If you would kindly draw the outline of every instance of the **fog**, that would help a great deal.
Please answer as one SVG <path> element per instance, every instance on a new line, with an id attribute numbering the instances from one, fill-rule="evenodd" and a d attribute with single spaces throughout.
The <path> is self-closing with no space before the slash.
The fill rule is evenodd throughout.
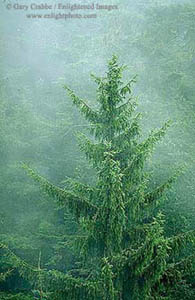
<path id="1" fill-rule="evenodd" d="M 49 232 L 52 236 L 63 231 L 62 218 L 52 199 L 40 192 L 39 187 L 26 174 L 21 165 L 22 161 L 58 186 L 64 187 L 66 177 L 78 178 L 83 182 L 93 183 L 95 179 L 94 172 L 79 149 L 77 142 L 77 131 L 87 132 L 88 124 L 73 105 L 63 87 L 64 83 L 71 88 L 92 107 L 96 108 L 96 86 L 90 78 L 91 73 L 102 76 L 106 70 L 107 63 L 113 54 L 117 54 L 120 63 L 129 66 L 123 75 L 125 81 L 137 74 L 137 82 L 134 86 L 134 94 L 139 100 L 138 110 L 142 112 L 142 121 L 143 135 L 147 136 L 152 129 L 159 128 L 168 120 L 172 120 L 172 124 L 165 137 L 156 148 L 153 156 L 148 164 L 148 168 L 154 171 L 157 184 L 168 176 L 173 175 L 173 170 L 180 166 L 185 166 L 185 170 L 167 195 L 167 199 L 161 209 L 173 218 L 172 232 L 193 228 L 195 217 L 195 118 L 194 85 L 195 65 L 194 56 L 195 10 L 194 1 L 176 0 L 124 0 L 96 1 L 96 5 L 112 5 L 113 9 L 79 10 L 60 9 L 51 17 L 40 18 L 28 16 L 34 14 L 52 14 L 50 9 L 31 9 L 29 1 L 9 1 L 0 2 L 0 65 L 1 69 L 0 130 L 1 137 L 0 162 L 1 167 L 0 180 L 1 199 L 0 204 L 0 214 L 1 218 L 0 239 L 7 244 L 18 253 L 25 253 L 25 258 L 33 263 L 37 264 L 39 250 L 42 249 L 43 265 L 51 267 L 57 262 L 61 268 L 59 254 L 53 259 L 47 245 L 53 248 L 55 243 L 52 239 L 42 240 L 42 234 Z M 97 14 L 96 17 L 85 18 L 55 17 L 57 13 L 66 14 Z M 76 0 L 60 3 L 66 4 L 89 5 L 93 2 Z M 58 1 L 48 1 L 46 5 L 59 5 Z M 35 0 L 37 5 L 44 2 Z M 176 222 L 178 227 L 173 227 Z M 65 259 L 70 264 L 69 258 Z"/>

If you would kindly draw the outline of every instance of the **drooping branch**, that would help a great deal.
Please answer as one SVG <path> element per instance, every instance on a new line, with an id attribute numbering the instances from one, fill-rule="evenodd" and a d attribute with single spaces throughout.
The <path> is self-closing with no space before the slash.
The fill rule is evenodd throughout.
<path id="1" fill-rule="evenodd" d="M 128 142 L 128 145 L 132 144 L 131 143 L 133 138 L 137 135 L 139 135 L 140 131 L 140 127 L 138 123 L 139 117 L 140 119 L 140 114 L 137 114 L 133 119 L 131 123 L 124 131 L 124 132 L 116 136 L 113 140 L 113 144 L 121 148 L 119 149 L 127 148 L 124 146 L 126 146 Z M 128 152 L 130 152 L 130 150 L 128 147 Z M 120 152 L 122 152 L 121 150 Z"/>
<path id="2" fill-rule="evenodd" d="M 36 173 L 26 165 L 24 164 L 23 163 L 23 167 L 27 172 L 35 181 L 39 183 L 42 189 L 49 195 L 55 198 L 59 204 L 59 205 L 67 207 L 74 215 L 77 219 L 79 219 L 81 215 L 86 216 L 90 216 L 95 214 L 97 209 L 97 207 L 83 198 L 80 198 L 72 193 L 72 192 L 64 190 L 58 187 L 51 183 L 41 176 Z"/>
<path id="3" fill-rule="evenodd" d="M 26 262 L 18 256 L 4 244 L 0 243 L 0 249 L 4 252 L 3 255 L 6 259 L 13 269 L 17 269 L 22 277 L 31 281 L 36 281 L 38 273 L 37 270 L 37 268 Z"/>
<path id="4" fill-rule="evenodd" d="M 164 183 L 162 184 L 154 190 L 150 192 L 146 193 L 145 197 L 144 195 L 145 203 L 148 204 L 153 204 L 157 202 L 172 185 L 176 180 L 181 173 L 182 171 L 182 169 L 178 169 L 178 171 Z"/>
<path id="5" fill-rule="evenodd" d="M 139 154 L 143 154 L 147 155 L 147 154 L 151 153 L 156 143 L 160 141 L 165 134 L 168 128 L 170 127 L 171 121 L 167 121 L 159 130 L 153 131 L 151 133 L 147 139 L 145 140 L 140 144 L 139 144 L 137 149 L 138 155 L 139 157 Z"/>
<path id="6" fill-rule="evenodd" d="M 127 93 L 131 94 L 131 87 L 132 83 L 136 83 L 136 81 L 137 75 L 133 77 L 125 86 L 121 88 L 120 93 L 122 96 L 126 95 Z"/>
<path id="7" fill-rule="evenodd" d="M 125 175 L 129 177 L 131 181 L 131 176 L 128 174 L 135 175 L 134 170 L 140 171 L 139 170 L 143 169 L 144 165 L 145 162 L 147 158 L 152 152 L 156 143 L 162 139 L 170 125 L 170 121 L 167 121 L 160 129 L 156 131 L 151 133 L 148 138 L 139 144 L 135 146 L 132 150 L 131 157 L 129 163 L 129 164 L 124 171 Z"/>
<path id="8" fill-rule="evenodd" d="M 95 165 L 93 166 L 97 166 L 103 161 L 104 157 L 104 153 L 106 150 L 106 144 L 99 142 L 101 143 L 94 143 L 83 134 L 80 134 L 79 140 L 80 144 L 80 148 L 85 154 L 87 158 L 88 159 Z"/>
<path id="9" fill-rule="evenodd" d="M 190 230 L 190 231 L 183 233 L 177 235 L 172 237 L 168 238 L 168 244 L 170 248 L 170 254 L 178 254 L 181 250 L 182 249 L 189 243 L 191 244 L 195 244 L 195 230 Z"/>
<path id="10" fill-rule="evenodd" d="M 123 112 L 128 110 L 130 116 L 133 112 L 134 112 L 137 105 L 137 101 L 136 103 L 135 98 L 131 97 L 127 100 L 127 101 L 118 107 L 117 106 L 116 111 L 119 115 L 122 111 Z"/>
<path id="11" fill-rule="evenodd" d="M 162 280 L 166 285 L 166 282 L 169 286 L 170 284 L 173 286 L 182 280 L 182 277 L 185 278 L 185 276 L 192 272 L 194 273 L 195 271 L 194 263 L 195 257 L 195 255 L 193 254 L 186 257 L 175 263 L 171 263 L 167 265 L 167 268 L 164 274 L 163 275 Z"/>
<path id="12" fill-rule="evenodd" d="M 93 197 L 96 192 L 97 194 L 97 189 L 86 184 L 81 183 L 76 180 L 71 178 L 68 178 L 63 182 L 68 185 L 73 192 L 73 193 L 79 197 L 83 197 L 89 200 L 89 201 L 93 201 L 94 197 Z"/>
<path id="13" fill-rule="evenodd" d="M 75 94 L 70 88 L 65 85 L 64 84 L 64 89 L 67 91 L 73 102 L 79 109 L 81 112 L 82 113 L 83 113 L 87 120 L 92 121 L 90 122 L 95 122 L 95 123 L 99 121 L 99 116 L 98 112 L 93 111 L 85 102 L 85 101 L 80 98 L 77 96 Z"/>
<path id="14" fill-rule="evenodd" d="M 47 282 L 52 293 L 52 299 L 56 300 L 59 299 L 70 299 L 70 294 L 73 300 L 74 299 L 78 299 L 82 300 L 89 299 L 94 300 L 99 299 L 103 299 L 104 291 L 103 289 L 102 291 L 102 281 L 100 280 L 85 280 L 85 278 L 74 277 L 70 275 L 66 274 L 61 273 L 63 272 L 52 270 L 47 273 L 49 273 L 47 277 Z"/>

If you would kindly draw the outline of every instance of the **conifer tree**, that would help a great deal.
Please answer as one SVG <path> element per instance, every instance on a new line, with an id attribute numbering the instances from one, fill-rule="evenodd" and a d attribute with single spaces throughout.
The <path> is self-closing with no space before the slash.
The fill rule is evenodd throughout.
<path id="1" fill-rule="evenodd" d="M 124 85 L 122 81 L 122 74 L 125 67 L 118 64 L 117 56 L 113 56 L 108 65 L 108 70 L 104 78 L 91 75 L 97 84 L 97 99 L 99 106 L 97 110 L 93 110 L 68 87 L 65 88 L 73 102 L 90 124 L 90 133 L 94 136 L 93 140 L 82 134 L 80 138 L 80 147 L 97 173 L 96 186 L 89 186 L 76 181 L 69 179 L 69 189 L 62 189 L 54 185 L 25 165 L 28 173 L 39 183 L 43 190 L 53 197 L 61 207 L 66 207 L 75 218 L 79 227 L 78 235 L 75 240 L 80 252 L 80 268 L 66 274 L 56 271 L 46 272 L 46 283 L 53 299 L 96 300 L 119 300 L 176 299 L 175 292 L 179 283 L 186 287 L 185 280 L 185 274 L 191 271 L 193 256 L 182 256 L 182 247 L 194 242 L 194 231 L 172 237 L 166 237 L 164 231 L 164 215 L 158 211 L 158 204 L 176 179 L 179 171 L 175 172 L 167 181 L 151 189 L 152 178 L 145 168 L 145 163 L 152 152 L 156 143 L 160 141 L 169 126 L 170 122 L 165 123 L 160 129 L 151 132 L 146 139 L 142 138 L 139 122 L 140 114 L 136 112 L 136 102 L 132 94 L 132 84 L 136 81 L 135 77 Z"/>

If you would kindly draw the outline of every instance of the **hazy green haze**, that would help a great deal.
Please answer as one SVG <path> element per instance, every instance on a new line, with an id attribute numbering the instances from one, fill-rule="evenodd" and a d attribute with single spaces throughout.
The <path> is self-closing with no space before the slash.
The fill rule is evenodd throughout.
<path id="1" fill-rule="evenodd" d="M 137 75 L 133 91 L 138 100 L 138 109 L 142 114 L 141 127 L 145 138 L 152 129 L 161 128 L 166 121 L 171 120 L 171 125 L 162 141 L 158 144 L 153 156 L 147 163 L 147 169 L 155 177 L 154 187 L 173 174 L 173 170 L 183 165 L 184 171 L 173 185 L 160 207 L 165 214 L 165 231 L 168 236 L 194 229 L 195 223 L 195 5 L 194 1 L 180 0 L 126 0 L 94 1 L 66 0 L 62 4 L 101 5 L 111 5 L 113 9 L 80 10 L 81 15 L 97 13 L 97 17 L 79 18 L 32 17 L 28 15 L 49 14 L 48 10 L 30 10 L 32 2 L 41 5 L 42 1 L 0 1 L 0 170 L 0 242 L 7 245 L 14 253 L 36 267 L 41 254 L 41 267 L 47 269 L 57 269 L 66 273 L 76 262 L 72 251 L 62 244 L 61 236 L 77 233 L 78 227 L 72 215 L 58 208 L 52 197 L 40 192 L 39 188 L 21 167 L 23 162 L 53 183 L 62 188 L 68 186 L 67 177 L 78 180 L 85 184 L 95 185 L 96 174 L 79 149 L 77 139 L 78 131 L 89 135 L 88 130 L 89 124 L 72 103 L 63 86 L 67 85 L 92 108 L 97 109 L 96 86 L 91 80 L 90 73 L 103 76 L 107 69 L 107 63 L 113 54 L 117 55 L 120 63 L 128 66 L 124 73 L 124 81 Z M 23 280 L 15 268 L 10 276 L 0 284 L 3 299 L 24 299 L 3 295 L 31 290 L 28 282 Z M 3 256 L 0 260 L 0 274 L 12 269 Z M 48 0 L 46 5 L 59 5 L 60 1 Z M 17 8 L 14 4 L 28 6 L 28 10 Z M 185 253 L 192 252 L 191 248 L 186 246 Z M 76 9 L 65 13 L 77 14 Z M 194 291 L 195 285 L 193 278 L 191 283 Z"/>

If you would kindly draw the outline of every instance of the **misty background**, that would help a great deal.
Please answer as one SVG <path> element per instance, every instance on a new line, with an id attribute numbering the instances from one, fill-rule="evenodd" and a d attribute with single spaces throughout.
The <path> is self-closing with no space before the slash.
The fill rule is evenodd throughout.
<path id="1" fill-rule="evenodd" d="M 56 207 L 54 201 L 42 193 L 32 179 L 28 178 L 21 166 L 23 161 L 50 181 L 64 188 L 66 177 L 78 178 L 82 181 L 93 184 L 94 174 L 78 147 L 76 135 L 78 131 L 86 132 L 88 125 L 80 115 L 63 88 L 64 83 L 72 89 L 92 107 L 96 107 L 96 86 L 90 78 L 90 72 L 102 77 L 106 69 L 106 65 L 112 54 L 119 56 L 119 62 L 129 67 L 125 72 L 125 81 L 137 75 L 137 82 L 134 87 L 134 94 L 139 100 L 138 110 L 143 113 L 142 124 L 144 137 L 153 129 L 161 127 L 167 120 L 172 120 L 172 125 L 163 141 L 159 144 L 148 166 L 155 175 L 156 184 L 162 182 L 165 177 L 173 175 L 175 168 L 185 164 L 185 171 L 174 185 L 162 207 L 168 218 L 167 231 L 171 234 L 194 228 L 195 218 L 195 50 L 195 8 L 194 1 L 165 0 L 157 1 L 141 0 L 137 1 L 123 0 L 98 1 L 95 3 L 118 5 L 118 10 L 98 11 L 97 18 L 87 19 L 28 19 L 24 10 L 6 10 L 6 3 L 29 3 L 21 1 L 1 1 L 0 6 L 0 83 L 1 94 L 0 103 L 0 188 L 1 193 L 0 204 L 0 238 L 17 253 L 22 254 L 26 260 L 37 263 L 39 250 L 42 249 L 43 266 L 52 267 L 57 263 L 60 269 L 64 260 L 67 269 L 72 260 L 70 252 L 64 258 L 56 241 L 63 231 L 74 232 L 74 222 L 70 222 L 70 216 L 64 217 Z M 88 4 L 93 2 L 76 0 L 68 3 Z M 47 3 L 60 3 L 57 1 L 47 1 Z"/>

